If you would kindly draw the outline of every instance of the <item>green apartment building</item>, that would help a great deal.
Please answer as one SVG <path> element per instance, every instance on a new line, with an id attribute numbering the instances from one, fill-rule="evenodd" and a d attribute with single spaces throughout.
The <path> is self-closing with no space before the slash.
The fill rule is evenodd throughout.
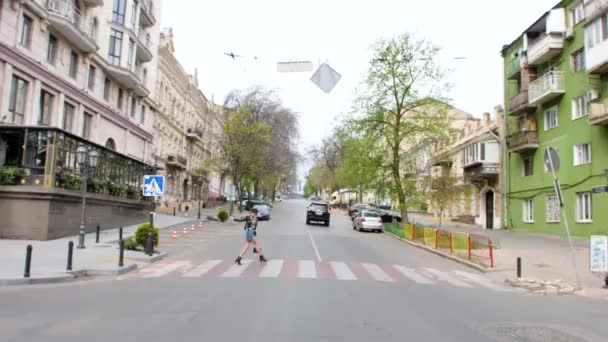
<path id="1" fill-rule="evenodd" d="M 562 165 L 558 175 L 562 186 L 567 219 L 574 234 L 580 236 L 598 232 L 608 232 L 608 194 L 594 194 L 592 188 L 608 184 L 608 0 L 563 0 L 543 15 L 510 44 L 503 47 L 506 113 L 508 142 L 507 167 L 508 227 L 516 229 L 553 233 L 563 233 L 562 218 L 551 175 L 544 165 L 544 152 L 549 147 L 557 148 Z"/>

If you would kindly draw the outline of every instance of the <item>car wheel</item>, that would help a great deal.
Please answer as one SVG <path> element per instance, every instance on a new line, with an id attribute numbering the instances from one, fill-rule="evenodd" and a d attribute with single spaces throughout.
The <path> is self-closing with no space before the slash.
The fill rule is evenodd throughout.
<path id="1" fill-rule="evenodd" d="M 330 225 L 330 222 L 328 221 L 323 224 L 327 227 Z"/>

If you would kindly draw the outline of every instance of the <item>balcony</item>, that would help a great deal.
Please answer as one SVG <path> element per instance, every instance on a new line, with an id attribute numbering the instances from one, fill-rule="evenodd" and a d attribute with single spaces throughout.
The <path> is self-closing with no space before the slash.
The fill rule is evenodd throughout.
<path id="1" fill-rule="evenodd" d="M 515 79 L 519 78 L 521 69 L 521 62 L 520 58 L 515 58 L 506 65 L 506 75 L 508 79 Z"/>
<path id="2" fill-rule="evenodd" d="M 608 73 L 608 40 L 602 40 L 601 42 L 597 43 L 592 47 L 589 47 L 586 43 L 585 54 L 585 62 L 587 71 L 592 74 L 599 74 L 599 75 Z"/>
<path id="3" fill-rule="evenodd" d="M 187 129 L 187 133 L 186 135 L 188 139 L 191 139 L 195 141 L 203 142 L 203 135 L 201 130 L 197 128 L 189 128 Z"/>
<path id="4" fill-rule="evenodd" d="M 115 65 L 110 63 L 105 59 L 94 53 L 93 59 L 102 66 L 104 70 L 124 88 L 128 90 L 132 90 L 136 96 L 147 97 L 150 95 L 150 91 L 146 87 L 144 78 L 142 74 L 140 66 L 130 67 L 119 65 Z"/>
<path id="5" fill-rule="evenodd" d="M 150 27 L 155 25 L 156 23 L 154 5 L 153 1 L 149 0 L 144 0 L 141 4 L 140 9 L 141 7 L 141 11 L 140 22 L 144 27 Z"/>
<path id="6" fill-rule="evenodd" d="M 584 7 L 585 17 L 588 22 L 592 21 L 599 16 L 605 13 L 608 9 L 608 0 L 590 0 L 584 2 Z"/>
<path id="7" fill-rule="evenodd" d="M 529 103 L 533 105 L 538 105 L 544 103 L 564 94 L 565 92 L 565 84 L 564 73 L 560 71 L 550 71 L 545 74 L 530 84 L 528 92 Z"/>
<path id="8" fill-rule="evenodd" d="M 500 173 L 500 165 L 497 163 L 483 162 L 479 162 L 463 167 L 464 171 L 464 175 L 465 181 L 477 180 L 488 179 L 493 179 L 497 178 Z"/>
<path id="9" fill-rule="evenodd" d="M 529 103 L 528 98 L 528 90 L 522 90 L 519 94 L 513 97 L 509 101 L 509 111 L 510 115 L 517 116 L 527 112 L 536 107 L 535 105 Z"/>
<path id="10" fill-rule="evenodd" d="M 563 33 L 554 33 L 542 34 L 530 43 L 527 51 L 528 63 L 531 65 L 539 65 L 547 62 L 558 55 L 563 51 L 564 41 Z"/>
<path id="11" fill-rule="evenodd" d="M 601 103 L 591 103 L 591 111 L 589 117 L 589 123 L 592 125 L 608 125 L 608 105 Z"/>
<path id="12" fill-rule="evenodd" d="M 153 56 L 151 40 L 151 35 L 140 27 L 137 32 L 137 59 L 138 59 L 144 62 L 148 62 L 152 60 Z"/>
<path id="13" fill-rule="evenodd" d="M 187 169 L 187 159 L 184 157 L 178 154 L 170 154 L 167 156 L 167 160 L 166 164 L 168 167 L 172 167 L 183 170 Z"/>
<path id="14" fill-rule="evenodd" d="M 511 152 L 520 153 L 524 153 L 532 151 L 538 149 L 539 145 L 539 137 L 537 131 L 522 131 L 511 135 L 508 139 L 508 145 Z"/>
<path id="15" fill-rule="evenodd" d="M 89 20 L 80 13 L 73 7 L 72 2 L 65 0 L 46 0 L 46 8 L 49 14 L 48 18 L 50 25 L 80 50 L 83 52 L 88 53 L 96 51 L 98 47 L 96 43 L 97 29 L 93 22 Z"/>

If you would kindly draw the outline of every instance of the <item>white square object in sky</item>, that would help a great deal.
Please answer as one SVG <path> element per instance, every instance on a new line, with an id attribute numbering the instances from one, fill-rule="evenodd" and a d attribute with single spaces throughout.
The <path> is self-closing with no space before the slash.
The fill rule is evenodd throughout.
<path id="1" fill-rule="evenodd" d="M 341 75 L 332 68 L 327 64 L 323 62 L 316 71 L 311 78 L 311 81 L 327 94 L 329 94 L 341 78 Z"/>

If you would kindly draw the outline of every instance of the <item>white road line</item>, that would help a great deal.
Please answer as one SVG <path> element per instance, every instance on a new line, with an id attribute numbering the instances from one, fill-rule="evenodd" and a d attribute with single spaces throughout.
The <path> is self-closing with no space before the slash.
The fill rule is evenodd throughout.
<path id="1" fill-rule="evenodd" d="M 223 261 L 221 260 L 210 260 L 205 262 L 194 268 L 187 271 L 182 274 L 182 277 L 200 277 L 202 276 L 218 265 Z"/>
<path id="2" fill-rule="evenodd" d="M 458 279 L 444 272 L 431 268 L 421 268 L 421 269 L 430 274 L 431 274 L 436 277 L 438 281 L 444 281 L 450 284 L 455 286 L 462 287 L 472 288 L 473 286 Z"/>
<path id="3" fill-rule="evenodd" d="M 320 255 L 319 251 L 315 242 L 311 231 L 309 227 L 308 231 L 309 237 L 311 241 L 312 245 L 316 255 L 317 259 L 318 262 L 322 262 L 322 259 Z"/>
<path id="4" fill-rule="evenodd" d="M 239 277 L 246 269 L 252 262 L 252 260 L 248 259 L 246 260 L 242 260 L 242 265 L 235 264 L 233 265 L 220 276 L 222 277 L 226 277 L 230 278 Z"/>
<path id="5" fill-rule="evenodd" d="M 330 266 L 335 274 L 337 279 L 342 280 L 354 280 L 358 279 L 356 277 L 351 271 L 347 264 L 343 262 L 330 262 Z"/>
<path id="6" fill-rule="evenodd" d="M 298 278 L 316 278 L 317 274 L 316 271 L 315 262 L 311 260 L 301 260 L 299 261 L 298 270 Z"/>
<path id="7" fill-rule="evenodd" d="M 474 274 L 458 270 L 450 272 L 460 278 L 466 281 L 474 283 L 479 285 L 496 291 L 507 292 L 512 292 L 507 288 L 499 285 L 492 282 L 488 279 L 480 275 Z"/>
<path id="8" fill-rule="evenodd" d="M 415 283 L 430 285 L 435 284 L 433 281 L 419 274 L 414 270 L 400 265 L 393 265 L 393 267 L 407 278 L 412 281 L 417 282 Z"/>
<path id="9" fill-rule="evenodd" d="M 174 261 L 176 262 L 169 263 L 160 267 L 156 268 L 150 272 L 145 272 L 147 273 L 143 275 L 143 278 L 149 278 L 160 277 L 177 270 L 184 267 L 191 265 L 191 261 Z"/>
<path id="10" fill-rule="evenodd" d="M 375 280 L 385 282 L 394 282 L 395 280 L 388 274 L 381 269 L 378 265 L 369 263 L 363 263 L 361 264 L 366 270 Z"/>
<path id="11" fill-rule="evenodd" d="M 282 269 L 284 261 L 282 260 L 277 260 L 273 259 L 268 261 L 262 270 L 259 275 L 259 277 L 266 278 L 277 278 L 280 273 Z"/>

